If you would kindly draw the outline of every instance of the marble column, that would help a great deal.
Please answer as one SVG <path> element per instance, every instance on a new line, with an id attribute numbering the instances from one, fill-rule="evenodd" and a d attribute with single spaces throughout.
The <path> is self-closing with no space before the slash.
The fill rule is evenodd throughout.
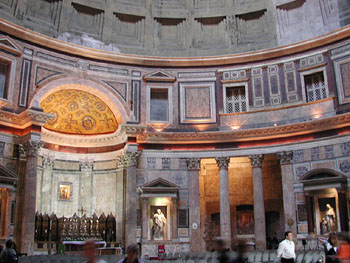
<path id="1" fill-rule="evenodd" d="M 264 156 L 262 155 L 252 155 L 250 157 L 253 170 L 253 176 L 254 198 L 254 228 L 256 248 L 258 250 L 262 250 L 266 249 L 266 226 L 265 219 L 264 196 L 263 188 L 262 171 L 262 164 Z"/>
<path id="2" fill-rule="evenodd" d="M 228 165 L 231 157 L 219 157 L 215 159 L 219 167 L 220 185 L 220 236 L 226 240 L 226 246 L 231 249 L 231 222 L 230 203 L 229 186 L 228 169 Z"/>
<path id="3" fill-rule="evenodd" d="M 25 151 L 27 157 L 24 177 L 23 184 L 23 211 L 21 221 L 21 229 L 20 248 L 20 252 L 29 255 L 33 255 L 34 249 L 34 243 L 35 221 L 35 210 L 37 186 L 37 159 L 38 151 L 43 145 L 43 143 L 39 141 L 29 140 L 24 144 L 22 149 Z"/>
<path id="4" fill-rule="evenodd" d="M 177 206 L 178 199 L 177 197 L 173 197 L 172 199 L 173 203 L 172 202 L 173 212 L 173 217 L 172 230 L 172 234 L 171 238 L 172 240 L 177 239 L 178 235 L 177 231 L 178 221 L 178 204 Z"/>
<path id="5" fill-rule="evenodd" d="M 148 211 L 149 199 L 145 197 L 143 197 L 142 200 L 142 220 L 142 242 L 144 242 L 148 240 L 148 236 L 149 224 L 150 226 L 149 220 L 146 220 L 149 218 Z"/>
<path id="6" fill-rule="evenodd" d="M 124 246 L 126 247 L 129 245 L 137 242 L 137 217 L 138 199 L 136 177 L 136 169 L 140 152 L 126 152 L 123 156 L 119 157 L 117 161 L 119 166 L 123 166 L 126 172 L 125 174 L 124 189 L 125 193 L 124 218 L 124 231 L 125 242 Z"/>
<path id="7" fill-rule="evenodd" d="M 296 210 L 294 190 L 294 182 L 292 162 L 293 156 L 293 152 L 290 151 L 281 152 L 276 154 L 280 162 L 281 171 L 282 185 L 283 202 L 284 214 L 284 221 L 285 231 L 291 231 L 295 237 L 297 232 Z"/>
<path id="8" fill-rule="evenodd" d="M 186 160 L 188 172 L 189 184 L 189 223 L 190 245 L 190 252 L 200 252 L 201 248 L 202 238 L 200 234 L 200 202 L 199 181 L 200 158 L 190 158 Z"/>
<path id="9" fill-rule="evenodd" d="M 92 172 L 94 164 L 93 160 L 89 160 L 85 159 L 87 160 L 80 160 L 80 168 L 81 172 L 80 177 L 79 201 L 78 203 L 77 212 L 79 211 L 78 216 L 80 213 L 81 217 L 83 214 L 87 214 L 87 216 L 91 216 L 94 213 L 93 208 L 93 200 L 94 196 L 99 194 L 93 192 L 93 177 Z"/>
<path id="10" fill-rule="evenodd" d="M 339 212 L 339 225 L 337 221 L 336 223 L 340 226 L 340 231 L 343 232 L 349 232 L 348 215 L 347 200 L 345 191 L 342 189 L 337 189 L 338 194 Z"/>

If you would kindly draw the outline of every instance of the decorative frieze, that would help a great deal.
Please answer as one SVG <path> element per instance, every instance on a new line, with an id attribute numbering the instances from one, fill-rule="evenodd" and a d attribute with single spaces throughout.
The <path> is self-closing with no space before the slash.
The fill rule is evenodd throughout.
<path id="1" fill-rule="evenodd" d="M 251 164 L 253 168 L 261 168 L 264 157 L 264 155 L 260 154 L 256 155 L 250 155 L 249 158 L 251 160 Z"/>

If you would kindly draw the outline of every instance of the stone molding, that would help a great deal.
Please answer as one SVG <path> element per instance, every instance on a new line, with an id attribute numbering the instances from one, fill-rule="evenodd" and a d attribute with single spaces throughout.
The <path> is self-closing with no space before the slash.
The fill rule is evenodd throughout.
<path id="1" fill-rule="evenodd" d="M 260 154 L 258 155 L 250 155 L 249 157 L 251 161 L 251 164 L 253 168 L 260 168 L 262 167 L 262 163 L 264 158 L 264 155 Z"/>
<path id="2" fill-rule="evenodd" d="M 334 116 L 327 118 L 315 120 L 307 122 L 301 122 L 292 124 L 262 128 L 242 130 L 238 130 L 217 132 L 188 132 L 184 133 L 166 132 L 149 132 L 141 134 L 138 138 L 138 143 L 159 143 L 163 144 L 170 143 L 212 143 L 235 142 L 242 141 L 263 140 L 288 137 L 292 136 L 308 134 L 328 130 L 347 127 L 350 120 L 350 114 L 347 113 Z"/>
<path id="3" fill-rule="evenodd" d="M 186 158 L 187 169 L 190 171 L 199 170 L 200 168 L 200 158 Z"/>
<path id="4" fill-rule="evenodd" d="M 141 153 L 139 152 L 131 152 L 133 153 L 128 152 L 123 155 L 119 157 L 117 157 L 117 167 L 120 168 L 125 168 L 131 166 L 137 166 L 138 164 L 138 159 Z"/>
<path id="5" fill-rule="evenodd" d="M 39 149 L 43 147 L 44 143 L 45 142 L 30 140 L 28 142 L 27 140 L 24 144 L 20 144 L 20 155 L 24 157 L 37 157 L 38 155 Z"/>
<path id="6" fill-rule="evenodd" d="M 284 152 L 279 152 L 278 151 L 277 156 L 279 160 L 281 165 L 291 164 L 293 159 L 293 151 L 282 151 Z"/>
<path id="7" fill-rule="evenodd" d="M 230 161 L 230 157 L 216 157 L 215 159 L 218 165 L 219 169 L 220 170 L 224 169 L 227 170 L 228 168 L 229 163 Z"/>
<path id="8" fill-rule="evenodd" d="M 122 133 L 123 131 L 129 136 L 142 134 L 147 127 L 147 126 L 142 125 L 126 124 L 121 124 L 121 129 Z"/>
<path id="9" fill-rule="evenodd" d="M 26 128 L 32 124 L 36 124 L 41 126 L 53 118 L 54 118 L 54 115 L 45 113 L 41 111 L 31 109 L 27 109 L 19 114 L 17 114 L 1 110 L 0 111 L 0 123 L 11 127 L 22 129 Z"/>
<path id="10" fill-rule="evenodd" d="M 257 61 L 285 56 L 305 51 L 339 41 L 348 37 L 350 33 L 350 27 L 346 26 L 337 30 L 309 39 L 288 45 L 252 52 L 248 56 L 242 53 L 232 55 L 204 57 L 156 57 L 136 55 L 126 55 L 122 53 L 112 52 L 89 48 L 67 43 L 45 35 L 30 30 L 0 18 L 0 26 L 4 32 L 20 39 L 31 42 L 35 44 L 42 45 L 54 50 L 80 56 L 83 54 L 86 58 L 103 60 L 108 62 L 146 66 L 160 67 L 164 66 L 173 67 L 199 66 L 226 65 L 238 64 Z"/>

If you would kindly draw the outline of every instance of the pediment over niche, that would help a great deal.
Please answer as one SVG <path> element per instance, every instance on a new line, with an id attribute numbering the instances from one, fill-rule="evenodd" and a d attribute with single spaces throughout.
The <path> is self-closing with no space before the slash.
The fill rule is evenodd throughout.
<path id="1" fill-rule="evenodd" d="M 316 169 L 311 171 L 310 171 L 302 176 L 299 180 L 300 182 L 304 184 L 304 190 L 315 190 L 334 187 L 337 188 L 341 188 L 346 184 L 347 180 L 346 176 L 345 176 L 338 172 L 331 169 Z"/>
<path id="2" fill-rule="evenodd" d="M 143 76 L 144 81 L 147 82 L 167 82 L 172 83 L 176 81 L 176 77 L 171 74 L 164 71 L 155 71 L 153 72 L 152 72 Z"/>
<path id="3" fill-rule="evenodd" d="M 179 186 L 168 181 L 164 179 L 160 178 L 159 178 L 145 184 L 142 186 L 141 187 L 143 194 L 152 193 L 177 193 L 179 190 Z"/>
<path id="4" fill-rule="evenodd" d="M 6 51 L 16 55 L 16 56 L 20 56 L 22 53 L 20 48 L 10 37 L 6 36 L 1 36 L 0 39 L 0 49 L 2 49 Z"/>
<path id="5" fill-rule="evenodd" d="M 2 165 L 0 165 L 0 183 L 3 184 L 16 184 L 14 183 L 18 180 L 16 174 L 14 172 Z"/>

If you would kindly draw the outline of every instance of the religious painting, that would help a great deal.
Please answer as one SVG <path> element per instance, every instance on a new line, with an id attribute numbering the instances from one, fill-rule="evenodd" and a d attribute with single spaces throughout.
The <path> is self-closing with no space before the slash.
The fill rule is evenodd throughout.
<path id="1" fill-rule="evenodd" d="M 335 209 L 336 205 L 335 198 L 318 198 L 319 209 L 320 217 L 320 224 L 321 234 L 325 234 L 330 232 L 337 231 L 337 226 L 336 228 L 337 222 L 336 213 Z"/>
<path id="2" fill-rule="evenodd" d="M 59 200 L 62 201 L 67 201 L 71 200 L 72 190 L 72 184 L 70 183 L 59 183 L 59 190 L 58 188 L 59 194 Z"/>
<path id="3" fill-rule="evenodd" d="M 237 234 L 240 235 L 254 234 L 254 215 L 253 206 L 251 205 L 241 205 L 236 207 L 237 225 Z"/>
<path id="4" fill-rule="evenodd" d="M 151 206 L 150 210 L 151 214 L 150 223 L 151 223 L 151 227 L 152 239 L 155 240 L 165 240 L 166 238 L 167 221 L 167 207 L 165 206 Z"/>

